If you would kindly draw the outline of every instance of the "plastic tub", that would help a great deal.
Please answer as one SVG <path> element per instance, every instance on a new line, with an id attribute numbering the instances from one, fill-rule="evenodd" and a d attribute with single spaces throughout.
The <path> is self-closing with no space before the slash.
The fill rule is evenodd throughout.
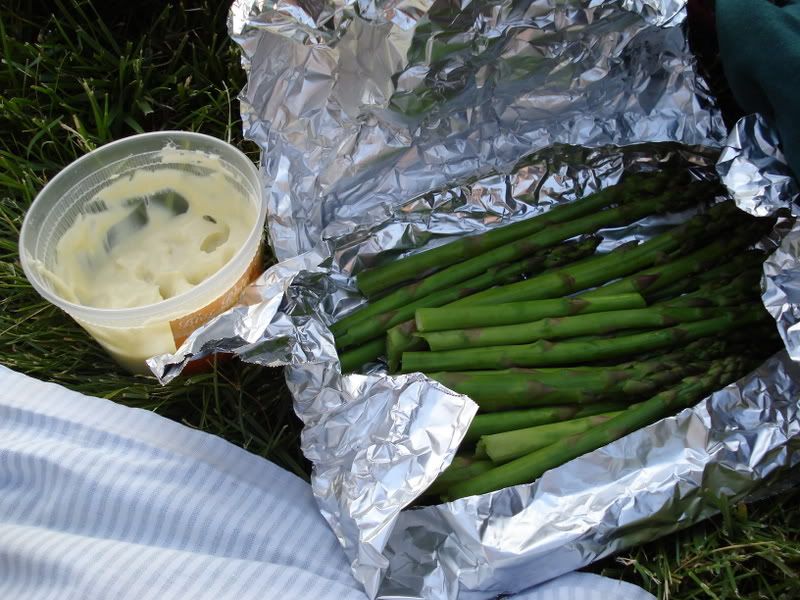
<path id="1" fill-rule="evenodd" d="M 153 356 L 174 351 L 197 326 L 233 306 L 246 285 L 260 273 L 261 251 L 266 213 L 257 169 L 249 159 L 234 147 L 213 137 L 195 133 L 167 131 L 137 135 L 105 145 L 69 165 L 42 189 L 25 217 L 20 236 L 21 263 L 27 278 L 40 295 L 69 314 L 125 368 L 136 373 L 149 373 L 145 360 Z M 125 244 L 117 244 L 108 227 L 94 227 L 97 219 L 114 219 L 102 196 L 115 197 L 113 190 L 123 190 L 132 181 L 145 181 L 145 188 L 166 175 L 197 183 L 206 203 L 225 202 L 225 208 L 213 205 L 218 214 L 241 208 L 237 232 L 247 234 L 238 250 L 232 249 L 233 241 L 225 247 L 225 255 L 216 257 L 217 261 L 227 260 L 223 266 L 190 287 L 162 300 L 123 308 L 99 307 L 80 301 L 63 274 L 63 263 L 59 263 L 59 242 L 75 223 L 91 222 L 91 247 L 79 264 L 90 271 L 87 281 L 94 285 L 94 257 L 100 256 L 107 263 L 114 244 L 118 253 L 134 246 L 139 250 L 147 246 L 146 240 L 137 246 L 126 228 Z M 124 200 L 123 210 L 134 205 L 150 211 L 152 195 L 137 196 Z M 199 265 L 206 258 L 195 242 L 175 253 L 186 252 Z M 209 189 L 234 190 L 236 194 L 224 194 L 209 196 Z M 155 218 L 145 216 L 141 227 L 157 227 Z M 226 187 L 212 188 L 204 184 L 204 177 Z M 164 194 L 165 186 L 153 185 L 152 194 Z M 253 218 L 248 230 L 243 224 Z M 185 201 L 179 210 L 188 211 Z M 106 282 L 110 279 L 100 275 L 96 276 Z M 214 225 L 218 221 L 205 215 Z M 156 256 L 155 270 L 160 262 Z"/>

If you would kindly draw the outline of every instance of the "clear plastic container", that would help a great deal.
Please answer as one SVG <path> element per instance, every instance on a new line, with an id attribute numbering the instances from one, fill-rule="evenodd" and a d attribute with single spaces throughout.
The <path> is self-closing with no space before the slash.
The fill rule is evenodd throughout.
<path id="1" fill-rule="evenodd" d="M 23 222 L 20 239 L 21 263 L 27 278 L 40 295 L 69 314 L 106 349 L 115 360 L 132 372 L 147 373 L 146 358 L 174 351 L 193 330 L 233 305 L 246 285 L 259 274 L 266 211 L 257 169 L 249 159 L 234 147 L 215 138 L 197 133 L 166 131 L 132 136 L 103 146 L 72 163 L 47 184 L 34 201 Z M 234 187 L 254 208 L 252 225 L 243 244 L 221 268 L 191 288 L 161 301 L 131 308 L 98 308 L 81 304 L 58 289 L 50 275 L 57 267 L 59 241 L 82 213 L 98 212 L 98 201 L 92 202 L 109 184 L 144 170 L 157 171 L 161 169 L 187 170 L 193 175 L 222 174 L 225 183 Z M 97 246 L 108 244 L 108 231 L 98 231 Z M 222 196 L 218 202 L 232 202 Z"/>

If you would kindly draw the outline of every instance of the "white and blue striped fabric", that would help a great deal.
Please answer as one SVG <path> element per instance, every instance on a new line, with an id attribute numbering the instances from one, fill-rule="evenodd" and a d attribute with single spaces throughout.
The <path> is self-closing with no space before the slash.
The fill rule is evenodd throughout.
<path id="1" fill-rule="evenodd" d="M 0 366 L 0 600 L 196 600 L 304 599 L 366 600 L 334 536 L 320 515 L 308 484 L 286 471 L 219 438 L 186 427 L 149 412 L 82 395 L 53 384 L 37 381 Z M 528 600 L 646 600 L 654 598 L 637 587 L 592 575 L 574 573 L 516 597 Z"/>

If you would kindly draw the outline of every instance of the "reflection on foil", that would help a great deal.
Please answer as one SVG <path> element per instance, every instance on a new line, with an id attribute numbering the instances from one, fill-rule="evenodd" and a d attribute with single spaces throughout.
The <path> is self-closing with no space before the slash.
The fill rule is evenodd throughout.
<path id="1" fill-rule="evenodd" d="M 680 24 L 684 17 L 682 0 L 529 1 L 493 0 L 460 3 L 418 0 L 344 2 L 340 0 L 306 3 L 236 0 L 229 22 L 232 37 L 241 47 L 249 78 L 240 100 L 246 136 L 262 146 L 262 172 L 269 209 L 270 240 L 279 260 L 307 251 L 345 222 L 370 225 L 386 214 L 386 209 L 417 195 L 491 172 L 508 170 L 521 156 L 556 143 L 594 146 L 668 140 L 718 146 L 724 138 L 723 124 L 695 71 L 682 28 L 659 26 Z"/>
<path id="2" fill-rule="evenodd" d="M 783 238 L 781 245 L 767 260 L 764 267 L 765 275 L 762 282 L 763 300 L 767 309 L 775 319 L 781 336 L 788 352 L 793 360 L 800 361 L 800 223 Z"/>
<path id="3" fill-rule="evenodd" d="M 721 178 L 740 208 L 755 216 L 765 216 L 773 214 L 780 208 L 788 208 L 796 216 L 800 211 L 796 203 L 798 196 L 797 184 L 793 177 L 781 151 L 777 133 L 760 115 L 750 115 L 739 120 L 729 135 L 719 160 L 717 169 Z"/>

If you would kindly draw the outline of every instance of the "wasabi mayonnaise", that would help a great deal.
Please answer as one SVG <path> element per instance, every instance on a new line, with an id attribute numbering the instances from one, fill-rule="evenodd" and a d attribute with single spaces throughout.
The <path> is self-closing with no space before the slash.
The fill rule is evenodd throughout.
<path id="1" fill-rule="evenodd" d="M 116 309 L 137 307 L 156 303 L 178 295 L 196 286 L 222 268 L 243 245 L 257 217 L 254 205 L 224 170 L 202 162 L 183 169 L 170 166 L 142 169 L 118 178 L 96 195 L 58 241 L 54 266 L 43 271 L 59 295 L 72 302 L 91 307 Z M 180 152 L 169 148 L 163 151 L 165 162 L 169 162 L 169 152 Z M 214 157 L 207 156 L 205 162 L 214 162 Z"/>

